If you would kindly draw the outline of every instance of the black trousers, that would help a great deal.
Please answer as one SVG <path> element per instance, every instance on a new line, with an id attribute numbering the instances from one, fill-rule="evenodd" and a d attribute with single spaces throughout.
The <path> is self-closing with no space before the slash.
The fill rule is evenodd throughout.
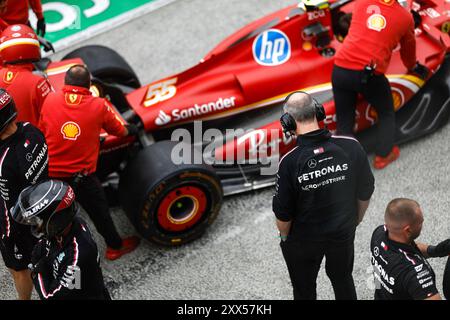
<path id="1" fill-rule="evenodd" d="M 108 247 L 115 249 L 121 248 L 122 244 L 122 239 L 118 233 L 110 214 L 109 207 L 105 193 L 100 181 L 95 174 L 91 174 L 82 178 L 77 181 L 73 178 L 69 178 L 65 179 L 55 178 L 69 183 L 74 190 L 77 202 L 80 204 L 87 213 L 94 224 L 97 230 L 103 237 Z"/>
<path id="2" fill-rule="evenodd" d="M 395 113 L 391 88 L 388 79 L 383 75 L 374 75 L 368 79 L 367 85 L 362 83 L 363 71 L 349 70 L 334 65 L 332 76 L 332 83 L 337 119 L 337 133 L 343 135 L 354 135 L 355 117 L 355 112 L 358 94 L 362 94 L 366 101 L 374 107 L 378 115 L 377 132 L 377 147 L 375 151 L 376 155 L 386 157 L 391 151 L 394 145 L 395 133 Z"/>
<path id="3" fill-rule="evenodd" d="M 443 288 L 444 297 L 448 300 L 450 300 L 450 256 L 447 261 L 447 262 L 444 273 Z"/>
<path id="4" fill-rule="evenodd" d="M 357 300 L 356 291 L 352 274 L 354 261 L 354 235 L 351 238 L 345 241 L 323 241 L 319 242 L 311 241 L 296 241 L 289 239 L 285 242 L 281 242 L 282 252 L 287 265 L 293 288 L 294 300 L 317 300 L 316 285 L 317 278 L 323 258 L 327 258 L 325 266 L 327 276 L 331 280 L 336 300 Z"/>

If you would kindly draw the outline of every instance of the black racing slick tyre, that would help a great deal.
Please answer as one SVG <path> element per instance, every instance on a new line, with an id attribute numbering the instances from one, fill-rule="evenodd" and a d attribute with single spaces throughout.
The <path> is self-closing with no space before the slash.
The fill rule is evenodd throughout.
<path id="1" fill-rule="evenodd" d="M 212 167 L 204 164 L 173 164 L 171 157 L 172 149 L 177 143 L 169 141 L 161 141 L 143 149 L 130 161 L 120 177 L 119 190 L 119 196 L 121 204 L 139 233 L 146 239 L 155 243 L 167 246 L 178 246 L 199 238 L 217 217 L 222 203 L 223 193 L 220 181 Z"/>
<path id="2" fill-rule="evenodd" d="M 103 81 L 110 83 L 117 83 L 131 87 L 136 89 L 141 87 L 140 81 L 130 65 L 126 62 L 124 58 L 115 51 L 107 47 L 96 45 L 91 45 L 82 47 L 71 52 L 64 57 L 63 60 L 77 58 L 81 58 L 87 66 L 93 76 Z"/>

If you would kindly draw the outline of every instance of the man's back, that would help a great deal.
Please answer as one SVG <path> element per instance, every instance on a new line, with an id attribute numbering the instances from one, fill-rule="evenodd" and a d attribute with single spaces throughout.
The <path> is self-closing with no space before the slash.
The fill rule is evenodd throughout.
<path id="1" fill-rule="evenodd" d="M 438 294 L 436 287 L 435 275 L 433 270 L 419 250 L 414 246 L 400 243 L 390 240 L 385 226 L 380 226 L 373 232 L 371 243 L 371 261 L 374 268 L 374 274 L 376 287 L 375 296 L 375 300 L 423 300 Z"/>
<path id="2" fill-rule="evenodd" d="M 359 0 L 355 2 L 352 20 L 349 32 L 335 58 L 335 64 L 340 67 L 355 70 L 361 70 L 367 65 L 372 63 L 377 65 L 377 72 L 385 73 L 390 61 L 392 52 L 400 42 L 402 46 L 402 58 L 408 68 L 412 68 L 416 61 L 415 53 L 414 22 L 412 15 L 406 10 L 395 0 Z"/>
<path id="3" fill-rule="evenodd" d="M 48 174 L 52 177 L 70 177 L 79 172 L 93 173 L 96 169 L 100 143 L 100 133 L 103 128 L 112 134 L 121 135 L 125 129 L 108 105 L 104 99 L 93 97 L 88 89 L 66 85 L 62 91 L 52 93 L 48 96 L 43 106 L 40 122 L 40 127 L 44 134 L 48 144 L 50 161 Z"/>
<path id="4" fill-rule="evenodd" d="M 33 73 L 33 64 L 24 64 L 22 65 L 8 65 L 0 69 L 0 87 L 8 91 L 15 101 L 18 111 L 18 121 L 29 122 L 35 126 L 38 126 L 40 112 L 43 102 L 47 96 L 52 90 L 50 83 L 45 78 Z"/>
<path id="5" fill-rule="evenodd" d="M 323 130 L 301 136 L 298 142 L 298 147 L 280 161 L 279 175 L 287 174 L 286 181 L 290 182 L 292 192 L 287 190 L 280 190 L 274 200 L 274 212 L 289 212 L 293 218 L 293 223 L 291 234 L 298 237 L 321 240 L 329 238 L 346 238 L 353 234 L 357 224 L 357 199 L 369 198 L 373 191 L 373 177 L 367 162 L 367 158 L 360 144 L 353 138 L 332 136 L 328 131 Z M 293 192 L 297 195 L 295 199 L 286 195 Z M 285 189 L 290 186 L 280 186 Z"/>

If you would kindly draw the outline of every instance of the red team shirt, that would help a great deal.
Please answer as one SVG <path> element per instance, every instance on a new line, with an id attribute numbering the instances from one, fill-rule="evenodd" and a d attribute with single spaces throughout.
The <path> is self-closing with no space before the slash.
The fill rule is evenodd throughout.
<path id="1" fill-rule="evenodd" d="M 33 73 L 33 64 L 23 64 L 21 65 L 7 65 L 0 69 L 0 87 L 8 91 L 13 98 L 18 112 L 18 121 L 25 122 L 29 122 L 35 126 L 37 126 L 39 122 L 39 117 L 42 105 L 48 94 L 53 90 L 51 85 L 45 78 Z"/>
<path id="2" fill-rule="evenodd" d="M 412 69 L 416 63 L 416 48 L 414 28 L 414 21 L 411 13 L 406 10 L 395 0 L 356 0 L 352 20 L 349 32 L 335 58 L 335 64 L 340 67 L 353 70 L 362 70 L 373 61 L 376 65 L 376 73 L 385 73 L 389 64 L 393 50 L 400 44 L 401 46 L 400 52 L 403 63 L 408 69 Z"/>
<path id="3" fill-rule="evenodd" d="M 0 21 L 0 28 L 5 29 L 7 25 L 18 24 L 27 24 L 29 20 L 29 8 L 31 8 L 36 15 L 38 19 L 44 18 L 43 13 L 42 5 L 40 0 L 7 0 L 5 9 L 2 11 L 0 11 L 0 18 L 3 22 Z"/>
<path id="4" fill-rule="evenodd" d="M 49 176 L 53 178 L 64 178 L 71 177 L 80 172 L 92 173 L 96 172 L 100 143 L 100 135 L 102 128 L 112 135 L 123 136 L 126 130 L 123 124 L 103 98 L 93 97 L 90 91 L 86 88 L 71 86 L 65 86 L 62 91 L 51 93 L 46 99 L 42 109 L 39 127 L 44 133 L 49 149 Z"/>

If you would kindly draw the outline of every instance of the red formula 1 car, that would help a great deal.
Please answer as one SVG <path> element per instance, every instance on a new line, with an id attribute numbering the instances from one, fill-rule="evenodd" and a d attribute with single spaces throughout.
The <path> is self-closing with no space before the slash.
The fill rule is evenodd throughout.
<path id="1" fill-rule="evenodd" d="M 334 55 L 341 46 L 340 38 L 344 33 L 339 22 L 341 17 L 352 10 L 352 1 L 343 0 L 309 11 L 296 5 L 283 9 L 250 24 L 223 41 L 197 65 L 184 72 L 142 87 L 131 67 L 113 50 L 99 46 L 89 46 L 78 49 L 68 55 L 60 62 L 41 61 L 40 65 L 56 88 L 61 88 L 65 71 L 73 64 L 83 62 L 88 65 L 95 79 L 92 90 L 98 95 L 107 98 L 124 121 L 138 124 L 142 129 L 138 139 L 104 136 L 98 172 L 107 185 L 116 185 L 117 198 L 142 236 L 157 243 L 168 245 L 178 245 L 199 237 L 214 220 L 220 209 L 223 196 L 273 185 L 275 171 L 265 170 L 293 146 L 293 141 L 284 137 L 278 120 L 282 113 L 281 103 L 290 92 L 301 90 L 309 92 L 325 107 L 327 116 L 325 124 L 332 131 L 337 125 L 330 81 Z M 431 76 L 427 81 L 407 72 L 401 61 L 399 51 L 394 53 L 387 74 L 391 83 L 397 114 L 397 144 L 432 132 L 447 123 L 450 113 L 450 58 L 447 54 L 450 47 L 450 4 L 445 0 L 427 0 L 411 4 L 421 21 L 416 30 L 418 60 L 432 71 Z M 372 149 L 374 141 L 372 131 L 377 119 L 376 112 L 361 99 L 357 109 L 357 133 L 366 149 Z M 188 161 L 177 161 L 184 156 Z"/>

